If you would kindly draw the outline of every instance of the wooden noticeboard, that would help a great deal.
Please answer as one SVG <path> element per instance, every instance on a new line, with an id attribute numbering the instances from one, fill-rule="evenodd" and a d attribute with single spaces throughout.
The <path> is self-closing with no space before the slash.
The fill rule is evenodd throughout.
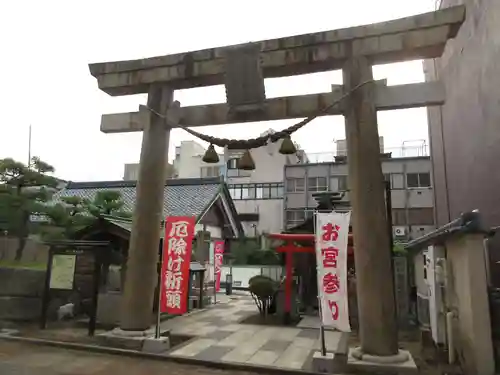
<path id="1" fill-rule="evenodd" d="M 76 259 L 76 254 L 54 254 L 52 258 L 51 271 L 50 275 L 49 288 L 51 289 L 68 290 L 72 290 L 74 286 Z"/>
<path id="2" fill-rule="evenodd" d="M 93 283 L 92 306 L 89 318 L 88 335 L 93 336 L 96 328 L 97 303 L 101 269 L 104 255 L 109 253 L 109 242 L 99 241 L 49 241 L 46 244 L 50 246 L 45 281 L 44 291 L 42 301 L 42 309 L 40 323 L 41 328 L 45 330 L 47 323 L 47 313 L 52 291 L 72 291 L 75 287 L 75 275 L 77 259 L 77 255 L 92 254 L 94 260 L 92 281 Z"/>

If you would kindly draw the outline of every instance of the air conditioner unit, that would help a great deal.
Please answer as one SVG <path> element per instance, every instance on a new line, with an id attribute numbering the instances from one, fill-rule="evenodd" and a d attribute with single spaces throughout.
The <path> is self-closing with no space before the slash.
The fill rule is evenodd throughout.
<path id="1" fill-rule="evenodd" d="M 394 236 L 398 237 L 405 236 L 406 234 L 406 227 L 403 226 L 393 227 L 393 232 Z"/>

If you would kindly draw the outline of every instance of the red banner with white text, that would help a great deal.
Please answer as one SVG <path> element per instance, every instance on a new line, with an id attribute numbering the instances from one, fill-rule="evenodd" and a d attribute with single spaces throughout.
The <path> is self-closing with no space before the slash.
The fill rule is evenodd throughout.
<path id="1" fill-rule="evenodd" d="M 215 287 L 217 292 L 220 291 L 221 275 L 222 271 L 223 257 L 225 243 L 221 240 L 214 242 L 214 257 L 215 279 Z"/>
<path id="2" fill-rule="evenodd" d="M 351 332 L 350 326 L 348 308 L 347 272 L 348 244 L 348 240 L 350 217 L 351 212 L 343 213 L 318 213 L 316 215 L 316 220 L 315 239 L 317 266 L 318 288 L 319 295 L 321 302 L 321 318 L 324 326 L 332 327 L 343 332 Z"/>
<path id="3" fill-rule="evenodd" d="M 161 282 L 160 311 L 175 315 L 183 314 L 187 312 L 187 304 L 191 255 L 195 228 L 195 217 L 166 217 L 163 252 Z"/>

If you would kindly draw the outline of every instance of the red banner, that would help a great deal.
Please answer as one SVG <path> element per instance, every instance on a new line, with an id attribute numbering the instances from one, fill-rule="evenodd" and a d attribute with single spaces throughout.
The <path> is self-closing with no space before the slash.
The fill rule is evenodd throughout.
<path id="1" fill-rule="evenodd" d="M 221 274 L 222 270 L 223 258 L 224 248 L 225 242 L 220 240 L 219 241 L 215 241 L 214 246 L 214 257 L 215 279 L 215 287 L 217 292 L 220 291 Z"/>
<path id="2" fill-rule="evenodd" d="M 187 304 L 189 281 L 189 275 L 192 247 L 192 242 L 194 237 L 195 221 L 195 217 L 166 217 L 165 232 L 162 265 L 161 284 L 160 307 L 160 311 L 175 315 L 183 314 L 187 312 Z"/>

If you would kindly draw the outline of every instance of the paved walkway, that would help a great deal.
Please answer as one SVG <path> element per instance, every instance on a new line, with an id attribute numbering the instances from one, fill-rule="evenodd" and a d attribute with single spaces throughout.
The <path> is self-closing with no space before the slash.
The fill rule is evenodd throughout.
<path id="1" fill-rule="evenodd" d="M 248 316 L 257 314 L 257 307 L 250 296 L 239 296 L 228 303 L 221 303 L 207 310 L 188 316 L 183 316 L 162 323 L 162 329 L 170 329 L 172 334 L 193 336 L 194 338 L 183 345 L 175 348 L 168 353 L 172 356 L 198 359 L 225 362 L 252 364 L 275 367 L 283 369 L 312 371 L 311 362 L 313 352 L 320 349 L 318 329 L 304 328 L 280 327 L 243 324 L 238 323 Z M 335 353 L 344 353 L 347 349 L 347 336 L 339 332 L 326 332 L 327 351 Z"/>
<path id="2" fill-rule="evenodd" d="M 4 341 L 0 340 L 0 375 L 107 375 L 111 374 L 122 375 L 241 375 L 257 375 L 250 372 L 212 369 L 196 366 L 183 365 L 171 362 L 162 362 L 151 360 L 130 358 L 125 356 L 97 354 L 81 351 L 77 351 Z"/>

